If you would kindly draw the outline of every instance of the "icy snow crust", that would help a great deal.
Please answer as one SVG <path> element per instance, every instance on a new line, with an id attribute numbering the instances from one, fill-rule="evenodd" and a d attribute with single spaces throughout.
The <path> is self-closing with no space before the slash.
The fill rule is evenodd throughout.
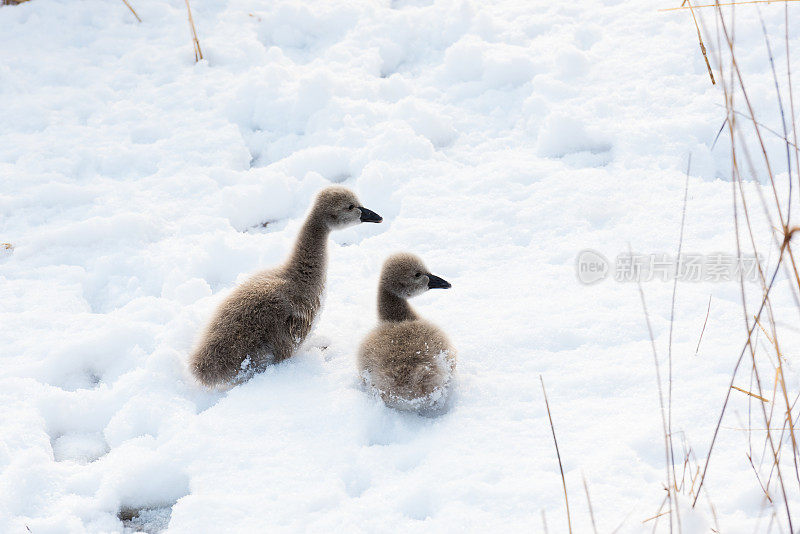
<path id="1" fill-rule="evenodd" d="M 626 0 L 572 2 L 366 1 L 357 2 L 192 0 L 205 61 L 194 63 L 183 1 L 130 0 L 144 22 L 138 24 L 121 1 L 35 0 L 0 10 L 0 240 L 14 245 L 0 255 L 0 531 L 44 533 L 121 532 L 124 528 L 181 533 L 292 531 L 538 531 L 545 511 L 550 532 L 566 532 L 561 484 L 538 377 L 545 379 L 562 455 L 576 533 L 591 530 L 580 476 L 585 474 L 601 531 L 639 532 L 663 499 L 664 459 L 652 356 L 635 286 L 609 281 L 583 287 L 574 276 L 575 255 L 589 247 L 612 259 L 631 245 L 645 254 L 676 250 L 687 153 L 693 154 L 684 250 L 734 252 L 725 133 L 713 152 L 710 146 L 723 120 L 718 89 L 711 87 L 688 13 L 657 13 L 659 3 Z M 314 192 L 332 181 L 352 187 L 385 221 L 332 235 L 327 300 L 315 333 L 298 355 L 225 392 L 205 392 L 186 373 L 186 355 L 215 306 L 245 275 L 284 259 Z M 353 362 L 360 339 L 376 324 L 374 299 L 381 261 L 398 249 L 416 252 L 454 287 L 415 299 L 419 312 L 442 327 L 459 351 L 457 399 L 445 413 L 432 419 L 390 409 L 362 388 Z M 700 456 L 704 455 L 742 336 L 741 311 L 736 283 L 680 285 L 676 316 L 673 419 Z M 724 533 L 753 532 L 763 501 L 746 460 L 744 439 L 732 415 L 723 428 L 707 482 Z M 756 95 L 773 94 L 763 43 L 754 10 L 739 9 L 740 62 Z M 666 346 L 671 285 L 652 281 L 644 284 L 659 349 Z M 763 8 L 768 31 L 782 36 L 783 6 Z M 778 129 L 774 99 L 755 101 L 762 121 Z M 706 504 L 683 519 L 705 530 L 710 521 Z M 693 356 L 710 293 L 713 304 L 699 355 Z M 744 400 L 734 396 L 733 414 L 748 409 Z"/>

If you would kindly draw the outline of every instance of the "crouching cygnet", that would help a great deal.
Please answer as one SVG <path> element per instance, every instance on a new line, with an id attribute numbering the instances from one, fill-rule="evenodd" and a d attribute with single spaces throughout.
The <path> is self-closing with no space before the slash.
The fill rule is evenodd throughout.
<path id="1" fill-rule="evenodd" d="M 406 253 L 399 253 L 391 256 L 385 261 L 380 278 L 378 293 L 379 325 L 364 339 L 359 350 L 357 364 L 359 373 L 366 386 L 389 406 L 401 410 L 424 412 L 439 411 L 446 406 L 450 387 L 456 364 L 456 354 L 445 334 L 435 325 L 419 317 L 406 300 L 434 288 L 450 288 L 451 284 L 441 278 L 430 273 L 418 256 Z"/>
<path id="2" fill-rule="evenodd" d="M 363 207 L 354 193 L 344 187 L 333 186 L 324 189 L 319 193 L 301 229 L 292 253 L 284 264 L 275 268 L 258 272 L 235 289 L 219 306 L 190 358 L 190 368 L 195 377 L 206 386 L 245 380 L 268 365 L 289 358 L 302 343 L 310 331 L 321 304 L 326 275 L 328 234 L 332 231 L 364 222 L 382 222 L 382 217 Z"/>

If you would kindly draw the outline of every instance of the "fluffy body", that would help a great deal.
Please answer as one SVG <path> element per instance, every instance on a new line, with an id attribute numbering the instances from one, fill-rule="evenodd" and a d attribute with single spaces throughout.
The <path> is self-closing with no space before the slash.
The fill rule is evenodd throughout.
<path id="1" fill-rule="evenodd" d="M 448 283 L 430 274 L 418 257 L 406 253 L 390 256 L 384 264 L 378 291 L 379 325 L 368 334 L 360 346 L 357 362 L 359 374 L 367 387 L 373 390 L 388 406 L 403 410 L 424 411 L 441 408 L 447 400 L 451 381 L 456 365 L 456 353 L 444 332 L 432 323 L 419 317 L 405 300 L 434 287 L 449 287 Z"/>
<path id="2" fill-rule="evenodd" d="M 444 333 L 437 326 L 426 320 L 415 319 L 396 322 L 385 322 L 376 327 L 364 340 L 361 346 L 358 363 L 363 380 L 388 406 L 403 410 L 423 410 L 437 407 L 447 400 L 448 388 L 456 363 L 455 353 Z"/>
<path id="3" fill-rule="evenodd" d="M 258 272 L 234 290 L 218 307 L 190 359 L 190 369 L 198 380 L 209 387 L 222 383 L 245 380 L 271 363 L 276 363 L 291 357 L 310 332 L 321 304 L 325 283 L 327 263 L 327 239 L 330 231 L 367 220 L 380 223 L 380 217 L 360 206 L 357 197 L 345 187 L 333 186 L 320 192 L 301 230 L 293 251 L 286 263 L 276 268 Z"/>
<path id="4" fill-rule="evenodd" d="M 254 373 L 262 371 L 268 364 L 280 362 L 290 357 L 311 331 L 314 319 L 320 307 L 322 288 L 318 292 L 306 290 L 292 279 L 286 267 L 259 272 L 234 290 L 221 304 L 216 311 L 191 359 L 191 368 L 197 378 L 207 386 L 212 386 L 237 379 L 245 379 Z"/>

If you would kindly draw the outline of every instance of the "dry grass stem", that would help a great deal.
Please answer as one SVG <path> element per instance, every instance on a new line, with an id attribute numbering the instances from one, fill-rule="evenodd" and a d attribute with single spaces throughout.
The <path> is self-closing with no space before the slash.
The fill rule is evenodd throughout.
<path id="1" fill-rule="evenodd" d="M 798 149 L 798 145 L 788 139 L 783 135 L 775 130 L 767 126 L 761 122 L 757 120 L 757 125 L 764 130 L 772 134 L 796 150 Z M 741 117 L 748 118 L 748 116 L 742 112 L 738 110 L 731 110 L 732 113 Z M 723 130 L 726 124 L 725 119 L 717 135 L 719 138 L 719 133 Z M 716 137 L 713 144 L 712 142 L 712 150 L 716 142 Z M 720 107 L 724 107 L 722 105 L 716 104 Z"/>
<path id="2" fill-rule="evenodd" d="M 141 23 L 142 21 L 134 9 L 128 1 L 129 0 L 122 0 L 137 20 L 137 21 Z"/>
<path id="3" fill-rule="evenodd" d="M 670 512 L 669 510 L 664 512 L 659 513 L 656 515 L 646 519 L 642 521 L 642 524 L 658 518 L 665 515 L 670 514 Z"/>
<path id="4" fill-rule="evenodd" d="M 571 524 L 571 519 L 568 500 L 567 491 L 564 473 L 556 436 L 548 401 L 542 376 L 540 374 L 540 380 L 551 430 L 553 437 L 557 455 L 561 476 L 567 515 L 569 532 L 572 533 Z"/>
<path id="5" fill-rule="evenodd" d="M 657 382 L 662 423 L 662 429 L 664 441 L 667 496 L 668 509 L 671 511 L 673 507 L 672 488 L 673 486 L 670 466 L 671 464 L 670 460 L 671 456 L 670 437 L 668 430 L 667 416 L 664 404 L 664 399 L 660 369 L 653 331 L 642 286 L 641 280 L 637 280 L 637 284 L 650 341 L 656 373 Z M 672 532 L 672 526 L 673 522 L 672 515 L 670 515 L 670 532 Z M 632 256 L 632 250 L 629 251 Z"/>
<path id="6" fill-rule="evenodd" d="M 707 69 L 709 75 L 713 86 L 716 84 L 711 66 L 707 56 L 706 48 L 703 42 L 702 37 L 700 30 L 694 11 L 693 7 L 690 1 L 687 0 L 683 3 L 687 4 L 687 8 L 689 9 L 693 19 L 695 25 L 700 47 Z"/>
<path id="7" fill-rule="evenodd" d="M 203 59 L 203 55 L 200 46 L 195 24 L 193 20 L 191 9 L 189 4 L 189 0 L 184 0 L 187 8 L 188 18 L 192 34 L 193 45 L 195 56 L 195 61 L 197 62 Z"/>
<path id="8" fill-rule="evenodd" d="M 782 133 L 767 127 L 758 120 L 736 56 L 732 16 L 723 15 L 721 5 L 768 3 L 763 0 L 714 4 L 717 29 L 716 63 L 726 110 L 724 125 L 728 129 L 730 140 L 732 198 L 737 257 L 741 259 L 745 250 L 760 258 L 758 247 L 766 238 L 775 245 L 770 249 L 777 257 L 767 261 L 757 260 L 760 295 L 749 304 L 743 274 L 740 270 L 739 285 L 746 337 L 730 377 L 730 381 L 699 479 L 692 505 L 696 503 L 708 472 L 711 458 L 733 389 L 747 395 L 748 419 L 744 428 L 733 428 L 747 432 L 749 451 L 746 455 L 765 499 L 765 506 L 772 507 L 770 524 L 782 531 L 794 532 L 792 512 L 790 508 L 800 487 L 800 449 L 795 435 L 794 390 L 790 396 L 783 369 L 785 360 L 781 346 L 782 322 L 776 321 L 778 310 L 774 305 L 772 295 L 778 273 L 782 268 L 786 276 L 780 287 L 784 292 L 787 283 L 795 304 L 800 310 L 800 277 L 791 244 L 795 229 L 790 223 L 794 192 L 794 179 L 800 180 L 800 168 L 789 57 L 788 2 L 784 2 L 785 37 L 787 61 L 786 72 L 789 88 L 787 114 L 767 29 L 759 11 L 759 19 L 775 91 L 773 99 L 780 113 Z M 784 159 L 789 179 L 787 188 L 779 192 L 776 182 L 776 173 L 783 169 L 781 162 L 769 155 L 762 134 L 764 130 L 783 140 L 785 152 Z M 746 354 L 749 355 L 750 386 L 746 389 L 734 385 Z M 761 207 L 768 230 L 757 237 L 753 229 L 752 209 Z M 775 375 L 771 401 L 762 387 L 762 376 L 767 366 Z M 763 445 L 759 455 L 753 453 L 752 432 L 763 432 Z M 796 485 L 784 475 L 784 470 L 793 464 Z M 745 103 L 745 113 L 735 110 L 734 98 Z M 755 314 L 747 311 L 753 304 L 757 304 Z M 759 331 L 763 334 L 768 344 L 757 338 Z M 737 117 L 745 118 L 741 125 L 736 121 Z M 751 158 L 750 145 L 757 160 Z M 751 201 L 754 193 L 758 204 Z M 760 401 L 753 408 L 753 399 Z M 779 488 L 769 488 L 776 482 Z M 785 516 L 785 524 L 778 520 Z"/>
<path id="9" fill-rule="evenodd" d="M 596 524 L 592 505 L 588 487 L 585 476 L 582 472 L 583 485 L 586 495 L 590 516 L 591 521 L 594 533 L 594 534 L 598 533 Z"/>
<path id="10" fill-rule="evenodd" d="M 711 295 L 709 295 L 709 299 L 707 308 L 707 312 L 705 318 L 698 341 L 694 355 L 696 356 L 698 355 L 699 349 L 706 327 L 708 319 L 710 313 Z"/>
<path id="11" fill-rule="evenodd" d="M 676 272 L 673 281 L 670 311 L 670 322 L 668 342 L 668 387 L 667 410 L 667 433 L 670 464 L 672 467 L 672 477 L 673 487 L 678 491 L 676 483 L 675 463 L 674 446 L 672 437 L 672 394 L 673 372 L 672 343 L 674 326 L 675 304 L 677 292 L 678 272 Z M 689 153 L 687 164 L 684 192 L 679 240 L 676 258 L 680 258 L 681 254 L 684 236 L 686 213 L 691 166 L 692 154 Z"/>
<path id="12" fill-rule="evenodd" d="M 800 0 L 745 0 L 747 1 L 728 2 L 690 6 L 685 6 L 686 2 L 678 7 L 668 8 L 664 8 L 657 10 L 663 12 L 697 8 L 701 8 L 723 6 L 729 6 L 753 4 L 771 4 L 789 2 L 795 2 Z"/>
<path id="13" fill-rule="evenodd" d="M 737 253 L 741 258 L 741 248 L 739 240 L 738 205 L 737 184 L 741 190 L 741 176 L 739 172 L 736 154 L 736 126 L 735 115 L 731 112 L 733 105 L 734 75 L 738 76 L 739 85 L 747 103 L 751 118 L 756 122 L 752 107 L 749 103 L 742 78 L 735 60 L 734 46 L 720 9 L 717 9 L 717 18 L 724 33 L 726 46 L 731 55 L 730 86 L 723 82 L 722 87 L 728 112 L 727 121 L 731 137 L 732 177 L 734 196 L 734 220 L 736 231 Z M 728 388 L 722 409 L 713 435 L 693 505 L 695 506 L 707 474 L 710 461 L 721 423 L 729 401 L 732 388 Z M 759 318 L 769 301 L 769 295 L 775 281 L 783 256 L 783 247 L 781 247 L 781 254 L 768 285 L 759 265 L 759 271 L 764 291 L 756 318 Z M 753 368 L 756 373 L 755 356 L 751 339 L 756 323 L 751 326 L 746 319 L 747 329 L 747 337 L 731 376 L 730 386 L 732 386 L 743 358 L 748 348 L 753 361 Z M 768 440 L 772 449 L 773 455 L 777 461 L 777 452 L 768 431 Z M 750 222 L 743 195 L 741 201 L 745 210 L 748 229 L 750 229 Z M 764 146 L 756 125 L 756 131 L 761 147 Z M 743 280 L 740 276 L 740 282 L 743 299 L 744 293 Z M 761 403 L 763 416 L 767 419 L 766 411 Z M 790 526 L 791 520 L 787 503 L 787 515 Z M 781 473 L 778 469 L 779 479 L 783 488 Z M 745 301 L 743 300 L 745 315 L 747 320 Z M 721 57 L 718 63 L 721 70 L 722 64 Z M 767 164 L 768 173 L 771 173 L 771 167 Z M 780 206 L 776 196 L 776 201 L 780 213 Z M 761 391 L 760 382 L 757 390 Z M 783 492 L 785 498 L 785 488 Z"/>
<path id="14" fill-rule="evenodd" d="M 759 395 L 757 395 L 751 392 L 733 385 L 732 384 L 731 388 L 746 394 L 750 396 L 760 400 L 764 402 L 770 402 L 769 400 Z"/>

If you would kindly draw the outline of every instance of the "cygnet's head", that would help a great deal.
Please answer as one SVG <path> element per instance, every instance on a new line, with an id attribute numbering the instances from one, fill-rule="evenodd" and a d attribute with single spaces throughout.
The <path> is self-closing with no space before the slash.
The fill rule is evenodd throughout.
<path id="1" fill-rule="evenodd" d="M 323 221 L 330 230 L 339 230 L 363 222 L 381 223 L 383 218 L 378 214 L 362 206 L 356 195 L 350 190 L 341 186 L 330 186 L 320 191 L 317 195 L 313 210 L 316 217 Z"/>
<path id="2" fill-rule="evenodd" d="M 450 283 L 443 279 L 430 273 L 420 258 L 410 253 L 397 253 L 388 257 L 384 263 L 380 280 L 381 287 L 400 298 L 407 299 L 425 292 L 430 289 L 439 288 L 447 289 L 451 287 Z"/>

